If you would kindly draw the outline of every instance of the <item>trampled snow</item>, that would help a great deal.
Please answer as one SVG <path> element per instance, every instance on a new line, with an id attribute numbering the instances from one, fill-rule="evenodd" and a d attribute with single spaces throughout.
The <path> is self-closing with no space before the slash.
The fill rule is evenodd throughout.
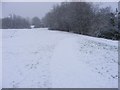
<path id="1" fill-rule="evenodd" d="M 2 87 L 5 88 L 59 88 L 96 88 L 94 87 L 101 88 L 117 88 L 118 86 L 118 41 L 107 40 L 105 39 L 97 38 L 81 35 L 70 33 L 59 31 L 55 31 L 47 30 L 47 28 L 42 28 L 38 29 L 17 29 L 19 30 L 11 29 L 7 29 L 3 30 L 3 34 L 2 41 L 3 39 L 2 52 L 3 61 L 2 82 Z"/>

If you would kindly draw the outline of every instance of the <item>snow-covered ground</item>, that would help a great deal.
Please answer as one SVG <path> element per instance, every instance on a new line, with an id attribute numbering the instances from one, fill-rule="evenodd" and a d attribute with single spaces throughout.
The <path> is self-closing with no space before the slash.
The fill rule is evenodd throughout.
<path id="1" fill-rule="evenodd" d="M 117 88 L 118 86 L 118 42 L 116 41 L 108 40 L 99 38 L 95 38 L 87 36 L 69 33 L 66 32 L 54 31 L 47 30 L 47 28 L 42 28 L 38 29 L 20 29 L 22 30 L 7 29 L 2 31 L 2 36 L 3 34 L 2 41 L 3 39 L 2 54 L 3 63 L 2 86 L 4 88 L 57 88 L 90 88 Z"/>
<path id="2" fill-rule="evenodd" d="M 0 28 L 0 90 L 2 87 L 2 30 Z"/>

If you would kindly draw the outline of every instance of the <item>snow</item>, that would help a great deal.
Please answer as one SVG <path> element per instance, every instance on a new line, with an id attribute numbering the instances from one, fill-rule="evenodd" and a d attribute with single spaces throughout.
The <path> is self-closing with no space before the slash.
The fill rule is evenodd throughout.
<path id="1" fill-rule="evenodd" d="M 2 88 L 59 88 L 112 88 L 117 88 L 118 86 L 118 41 L 115 41 L 98 38 L 81 35 L 70 33 L 59 31 L 55 31 L 47 30 L 47 28 L 39 28 L 37 29 L 4 29 L 2 35 L 3 35 L 2 40 L 3 40 L 2 53 L 3 60 L 2 73 L 3 73 L 2 78 Z"/>
<path id="2" fill-rule="evenodd" d="M 0 28 L 0 43 L 1 41 L 0 46 L 0 90 L 2 87 L 2 30 Z"/>

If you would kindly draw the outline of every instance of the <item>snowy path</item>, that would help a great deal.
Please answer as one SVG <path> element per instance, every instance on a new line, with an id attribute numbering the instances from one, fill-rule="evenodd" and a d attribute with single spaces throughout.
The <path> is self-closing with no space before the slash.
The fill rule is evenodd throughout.
<path id="1" fill-rule="evenodd" d="M 42 29 L 26 30 L 28 29 L 22 30 L 4 30 L 3 33 L 3 76 L 2 87 L 5 88 L 11 87 L 18 88 L 23 88 L 27 87 L 32 88 L 39 88 L 62 87 L 60 88 L 67 87 L 78 87 L 82 88 L 89 87 L 98 87 L 96 88 L 102 87 L 106 88 L 107 87 L 111 88 L 118 87 L 117 83 L 118 75 L 118 48 L 117 46 L 118 42 L 116 41 L 107 40 L 103 39 L 98 39 L 90 37 L 64 32 L 52 31 L 48 31 L 47 29 L 41 28 Z"/>

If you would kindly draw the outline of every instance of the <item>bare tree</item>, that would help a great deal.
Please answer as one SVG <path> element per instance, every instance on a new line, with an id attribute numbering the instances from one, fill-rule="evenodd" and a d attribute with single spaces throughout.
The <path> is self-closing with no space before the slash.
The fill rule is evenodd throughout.
<path id="1" fill-rule="evenodd" d="M 64 2 L 60 4 L 62 5 L 58 5 L 54 6 L 53 10 L 48 13 L 44 18 L 43 20 L 45 25 L 50 29 L 55 30 L 60 30 L 65 31 L 72 32 L 80 34 L 92 36 L 99 37 L 114 39 L 119 39 L 117 38 L 116 37 L 116 33 L 118 37 L 119 35 L 119 34 L 116 27 L 117 25 L 116 20 L 114 12 L 113 14 L 110 7 L 103 8 L 99 8 L 99 6 L 95 6 L 91 3 L 85 2 Z"/>

